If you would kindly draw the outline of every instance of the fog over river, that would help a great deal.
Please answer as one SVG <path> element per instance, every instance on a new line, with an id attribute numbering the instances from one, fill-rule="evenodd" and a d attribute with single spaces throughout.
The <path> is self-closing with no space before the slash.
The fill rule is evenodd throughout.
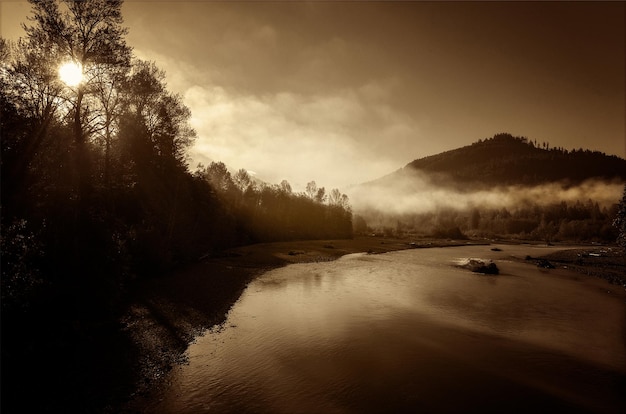
<path id="1" fill-rule="evenodd" d="M 501 245 L 502 252 L 491 251 L 492 246 L 416 249 L 378 255 L 352 254 L 333 262 L 288 265 L 268 272 L 250 284 L 222 326 L 207 331 L 188 348 L 189 363 L 174 368 L 161 391 L 146 408 L 146 412 L 181 413 L 222 412 L 330 413 L 395 412 L 546 412 L 556 410 L 571 412 L 626 412 L 626 306 L 623 288 L 561 269 L 543 270 L 531 264 L 512 261 L 511 257 L 540 256 L 558 248 Z M 502 273 L 497 276 L 481 275 L 453 266 L 466 258 L 494 259 Z"/>

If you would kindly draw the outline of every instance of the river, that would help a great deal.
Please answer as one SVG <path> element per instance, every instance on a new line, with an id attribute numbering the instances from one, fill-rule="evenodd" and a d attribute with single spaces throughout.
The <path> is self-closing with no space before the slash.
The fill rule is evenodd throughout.
<path id="1" fill-rule="evenodd" d="M 251 283 L 230 312 L 224 325 L 208 330 L 187 349 L 188 363 L 174 368 L 158 395 L 146 408 L 145 412 L 168 413 L 238 412 L 313 413 L 408 412 L 626 412 L 626 307 L 624 291 L 601 280 L 577 275 L 564 269 L 545 270 L 509 258 L 544 255 L 556 248 L 502 245 L 500 252 L 491 250 L 492 246 L 474 246 L 407 250 L 378 255 L 352 254 L 333 262 L 296 264 L 269 271 Z M 453 266 L 470 257 L 495 260 L 502 274 L 495 276 L 481 275 Z"/>

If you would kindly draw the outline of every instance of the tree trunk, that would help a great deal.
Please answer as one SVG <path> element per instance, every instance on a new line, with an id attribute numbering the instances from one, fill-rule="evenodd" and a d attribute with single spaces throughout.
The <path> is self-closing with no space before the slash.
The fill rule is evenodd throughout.
<path id="1" fill-rule="evenodd" d="M 85 135 L 82 126 L 82 101 L 84 94 L 82 87 L 79 87 L 77 94 L 76 107 L 74 117 L 74 134 L 76 157 L 77 191 L 79 202 L 81 206 L 86 202 L 89 190 L 89 181 L 90 167 L 88 149 L 86 144 Z"/>
<path id="2" fill-rule="evenodd" d="M 84 141 L 84 136 L 82 126 L 81 112 L 82 106 L 82 101 L 84 94 L 82 87 L 79 87 L 77 94 L 77 98 L 74 117 L 74 131 L 75 143 L 80 146 Z"/>

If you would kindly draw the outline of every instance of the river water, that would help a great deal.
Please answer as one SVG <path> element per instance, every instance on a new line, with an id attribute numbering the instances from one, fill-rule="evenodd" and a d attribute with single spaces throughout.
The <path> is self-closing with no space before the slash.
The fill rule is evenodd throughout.
<path id="1" fill-rule="evenodd" d="M 626 412 L 626 304 L 621 289 L 598 279 L 579 276 L 562 269 L 546 270 L 508 259 L 513 255 L 518 257 L 546 255 L 552 248 L 526 246 L 501 246 L 502 252 L 490 251 L 491 245 L 407 250 L 379 255 L 353 254 L 332 262 L 291 265 L 270 271 L 251 283 L 230 312 L 224 325 L 207 331 L 188 348 L 189 363 L 174 368 L 158 397 L 147 407 L 146 412 L 178 413 L 227 412 L 325 413 L 410 412 Z M 470 257 L 495 260 L 502 273 L 497 276 L 481 275 L 453 266 Z"/>

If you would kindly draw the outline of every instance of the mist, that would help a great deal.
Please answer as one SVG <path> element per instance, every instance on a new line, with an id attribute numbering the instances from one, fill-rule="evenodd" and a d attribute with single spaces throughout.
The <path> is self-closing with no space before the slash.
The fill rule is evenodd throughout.
<path id="1" fill-rule="evenodd" d="M 371 212 L 375 211 L 383 214 L 396 215 L 432 213 L 442 210 L 453 210 L 462 211 L 474 208 L 484 209 L 505 208 L 514 210 L 519 207 L 530 205 L 544 206 L 562 202 L 571 202 L 591 200 L 598 203 L 601 208 L 610 206 L 618 202 L 623 188 L 623 182 L 591 179 L 575 185 L 567 182 L 557 182 L 535 186 L 500 186 L 488 189 L 470 186 L 460 187 L 458 183 L 442 183 L 440 177 L 433 179 L 419 172 L 404 170 L 400 173 L 388 176 L 378 181 L 351 188 L 348 192 L 355 213 Z"/>

